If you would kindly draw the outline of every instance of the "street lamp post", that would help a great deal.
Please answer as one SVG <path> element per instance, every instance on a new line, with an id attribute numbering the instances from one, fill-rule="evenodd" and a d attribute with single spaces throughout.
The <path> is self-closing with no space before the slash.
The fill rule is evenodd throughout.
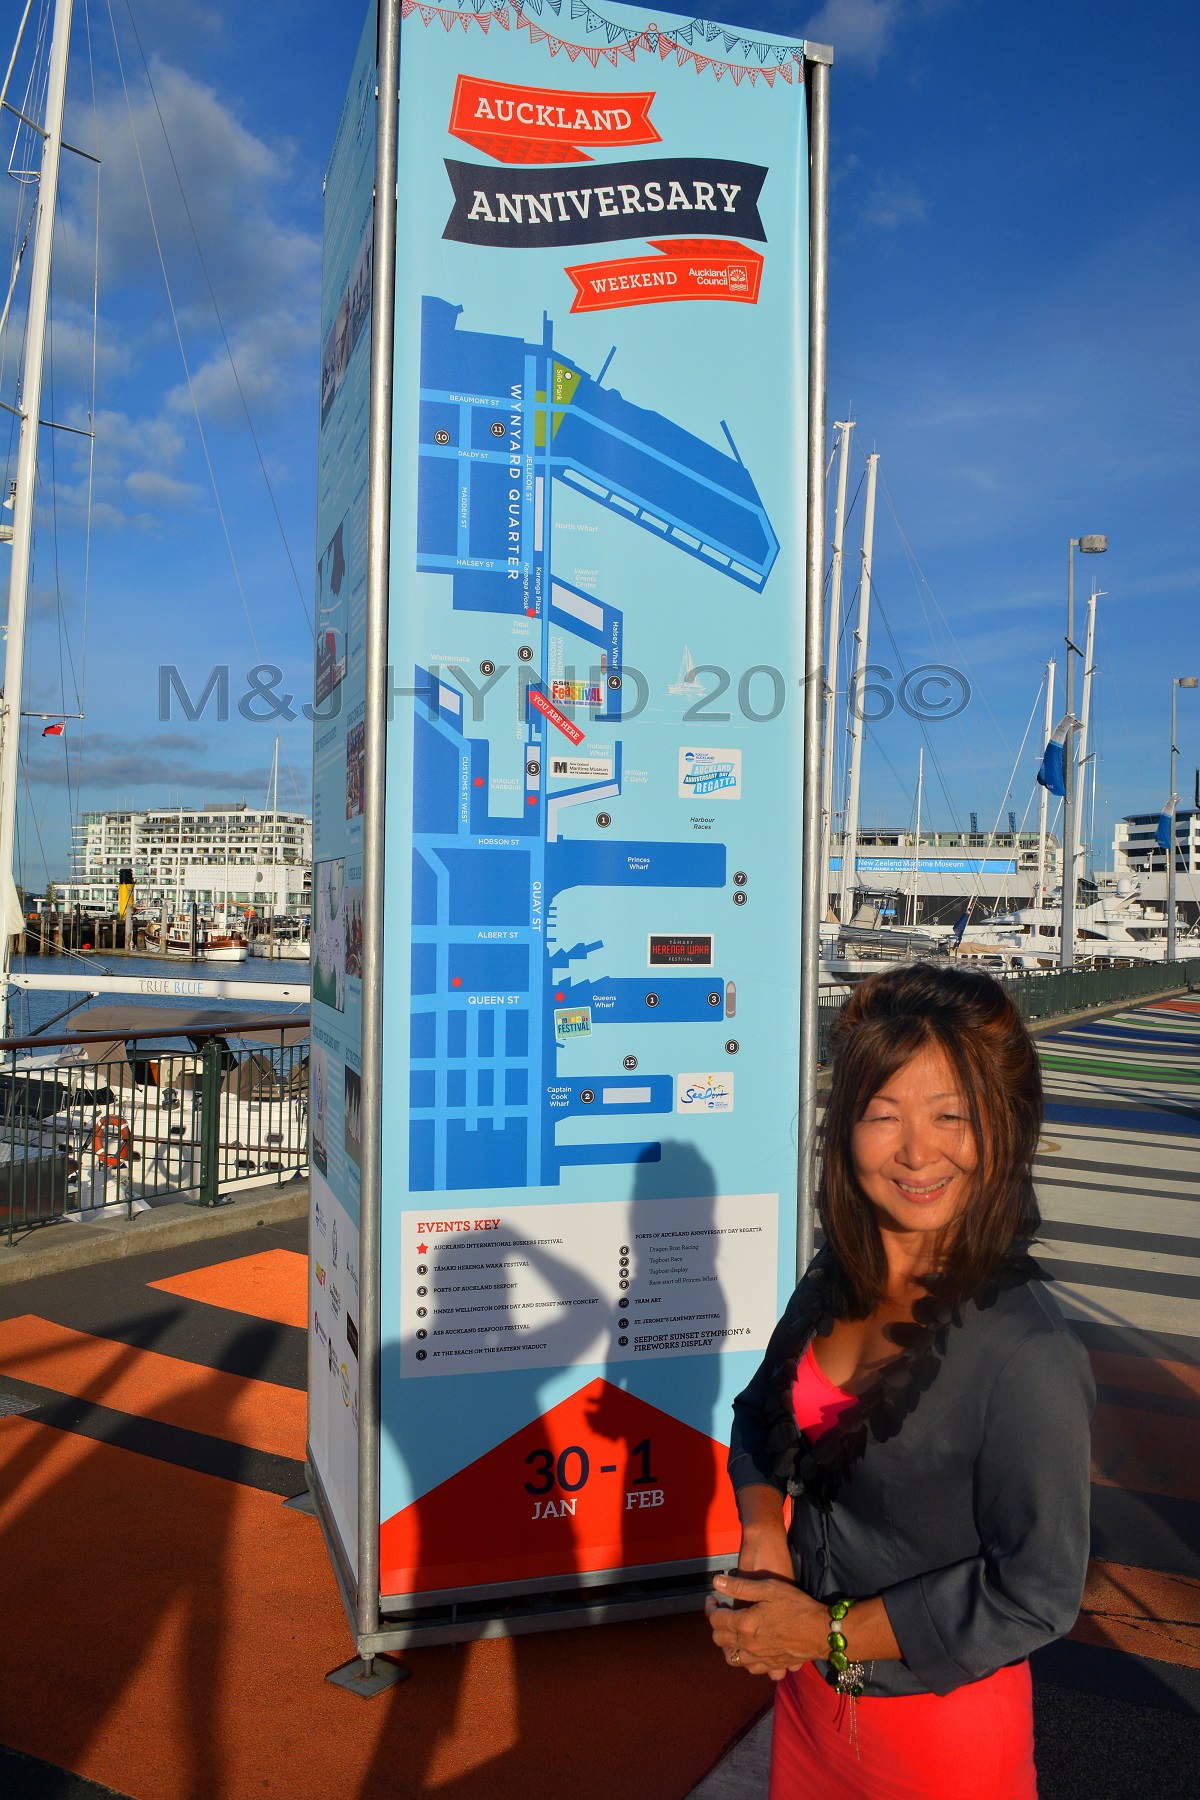
<path id="1" fill-rule="evenodd" d="M 1176 714 L 1177 690 L 1181 687 L 1195 690 L 1200 683 L 1200 678 L 1194 677 L 1173 678 L 1171 693 L 1171 727 L 1169 805 L 1170 815 L 1167 893 L 1167 962 L 1176 961 L 1176 825 L 1177 803 L 1175 786 L 1177 749 L 1176 740 Z"/>
<path id="2" fill-rule="evenodd" d="M 1074 657 L 1080 653 L 1074 641 L 1074 554 L 1076 549 L 1085 554 L 1099 554 L 1107 551 L 1108 541 L 1105 535 L 1092 534 L 1069 540 L 1068 595 L 1066 645 L 1066 715 L 1069 721 L 1064 756 L 1063 862 L 1060 943 L 1060 969 L 1067 971 L 1074 967 L 1074 923 L 1076 888 L 1075 823 L 1076 793 L 1076 729 L 1073 719 L 1074 693 Z"/>

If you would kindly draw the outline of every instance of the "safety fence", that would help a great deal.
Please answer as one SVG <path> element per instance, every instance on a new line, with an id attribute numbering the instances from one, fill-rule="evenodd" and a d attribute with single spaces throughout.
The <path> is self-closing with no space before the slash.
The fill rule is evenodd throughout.
<path id="1" fill-rule="evenodd" d="M 167 1198 L 214 1206 L 232 1189 L 274 1177 L 279 1184 L 306 1169 L 309 1161 L 308 1020 L 248 1020 L 232 1029 L 227 1017 L 219 1031 L 188 1027 L 188 1048 L 178 1048 L 179 1028 L 121 1039 L 110 1032 L 0 1039 L 0 1228 L 11 1245 L 15 1233 L 57 1220 L 132 1214 Z"/>
<path id="2" fill-rule="evenodd" d="M 1064 1016 L 1102 1006 L 1152 999 L 1155 995 L 1200 986 L 1200 958 L 1168 962 L 1131 964 L 1124 967 L 1027 972 L 996 976 L 1013 999 L 1022 1017 L 1029 1022 Z M 844 1002 L 844 997 L 821 999 L 818 1004 L 818 1053 L 820 1064 L 828 1064 L 828 1033 Z"/>

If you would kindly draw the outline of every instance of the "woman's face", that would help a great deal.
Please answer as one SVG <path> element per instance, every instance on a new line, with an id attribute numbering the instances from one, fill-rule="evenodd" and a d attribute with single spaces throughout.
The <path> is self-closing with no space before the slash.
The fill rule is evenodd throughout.
<path id="1" fill-rule="evenodd" d="M 956 1219 L 967 1204 L 979 1155 L 964 1094 L 943 1052 L 931 1046 L 911 1058 L 873 1096 L 852 1132 L 851 1150 L 854 1173 L 860 1187 L 874 1208 L 881 1230 L 936 1233 Z"/>

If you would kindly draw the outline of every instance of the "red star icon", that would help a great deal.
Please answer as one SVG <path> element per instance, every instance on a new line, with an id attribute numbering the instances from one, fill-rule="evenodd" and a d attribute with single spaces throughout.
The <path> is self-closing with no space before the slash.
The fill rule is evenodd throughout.
<path id="1" fill-rule="evenodd" d="M 536 608 L 531 607 L 527 609 L 527 616 L 532 617 L 536 617 Z"/>
<path id="2" fill-rule="evenodd" d="M 451 986 L 455 988 L 461 987 L 462 983 L 462 979 L 459 977 L 453 977 L 451 980 Z"/>
<path id="3" fill-rule="evenodd" d="M 484 784 L 482 777 L 476 777 L 473 784 L 477 787 L 482 787 Z"/>
<path id="4" fill-rule="evenodd" d="M 532 806 L 537 804 L 537 795 L 531 793 L 528 797 L 528 804 Z"/>
<path id="5" fill-rule="evenodd" d="M 565 997 L 563 992 L 556 992 L 555 998 L 557 1002 L 562 1003 Z"/>
<path id="6" fill-rule="evenodd" d="M 418 1255 L 426 1255 L 429 1247 L 425 1244 L 419 1244 L 417 1247 L 417 1251 Z"/>

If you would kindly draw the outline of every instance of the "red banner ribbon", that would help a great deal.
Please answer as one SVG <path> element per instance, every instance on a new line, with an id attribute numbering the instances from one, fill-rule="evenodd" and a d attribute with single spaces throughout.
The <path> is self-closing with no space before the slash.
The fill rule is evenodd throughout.
<path id="1" fill-rule="evenodd" d="M 528 702 L 577 747 L 583 740 L 586 734 L 553 705 L 540 690 L 530 687 L 528 691 Z"/>
<path id="2" fill-rule="evenodd" d="M 661 136 L 647 118 L 654 91 L 625 93 L 572 91 L 523 86 L 460 74 L 457 80 L 448 129 L 451 134 L 498 161 L 519 164 L 541 164 L 591 161 L 590 150 L 658 143 Z"/>
<path id="3" fill-rule="evenodd" d="M 672 239 L 651 243 L 650 249 L 657 253 L 569 267 L 565 271 L 577 289 L 570 311 L 576 313 L 669 301 L 718 300 L 757 304 L 764 258 L 760 253 L 734 241 L 717 239 Z"/>

